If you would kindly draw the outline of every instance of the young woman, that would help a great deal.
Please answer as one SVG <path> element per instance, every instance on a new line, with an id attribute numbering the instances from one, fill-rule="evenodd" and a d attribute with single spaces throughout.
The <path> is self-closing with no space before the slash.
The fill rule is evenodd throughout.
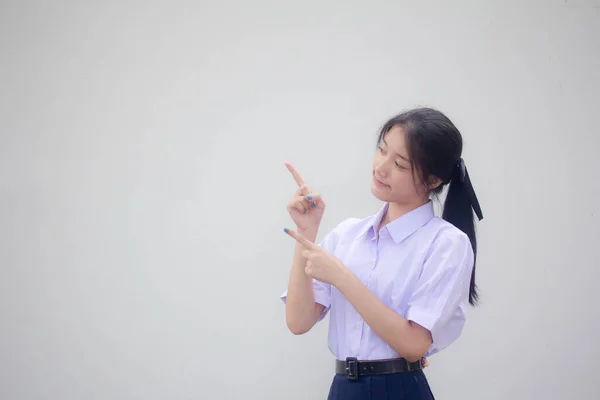
<path id="1" fill-rule="evenodd" d="M 336 358 L 336 368 L 328 399 L 434 399 L 422 369 L 425 358 L 446 348 L 458 338 L 462 331 L 468 306 L 476 303 L 478 296 L 475 283 L 476 242 L 473 210 L 480 221 L 483 217 L 462 158 L 462 138 L 460 132 L 445 115 L 435 109 L 421 108 L 408 111 L 392 118 L 381 129 L 373 165 L 372 193 L 385 204 L 376 214 L 364 219 L 348 218 L 325 236 L 319 246 L 314 243 L 325 208 L 325 201 L 321 195 L 310 190 L 293 166 L 286 164 L 300 187 L 287 206 L 297 229 L 284 231 L 296 240 L 296 244 L 288 287 L 281 299 L 285 302 L 287 327 L 295 334 L 305 334 L 330 311 L 329 348 Z M 435 216 L 431 198 L 441 193 L 445 186 L 449 186 L 441 219 Z"/>

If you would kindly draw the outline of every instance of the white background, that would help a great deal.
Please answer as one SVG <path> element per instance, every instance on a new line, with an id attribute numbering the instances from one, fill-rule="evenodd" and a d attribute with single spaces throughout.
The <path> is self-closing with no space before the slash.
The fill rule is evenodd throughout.
<path id="1" fill-rule="evenodd" d="M 282 162 L 292 161 L 315 190 L 323 194 L 329 204 L 319 237 L 348 216 L 366 217 L 381 207 L 368 190 L 377 129 L 394 113 L 422 104 L 442 109 L 457 125 L 465 137 L 465 159 L 486 217 L 478 226 L 480 245 L 478 266 L 482 305 L 472 311 L 463 335 L 452 347 L 431 359 L 427 374 L 437 399 L 587 399 L 600 398 L 598 328 L 598 219 L 600 76 L 600 1 L 295 1 L 163 2 L 1 1 L 0 9 L 0 399 L 74 399 L 325 399 L 333 373 L 333 357 L 327 349 L 327 325 L 323 322 L 305 336 L 293 336 L 285 327 L 284 308 L 279 298 L 287 283 L 294 242 L 281 231 L 291 223 L 284 206 L 296 187 Z"/>

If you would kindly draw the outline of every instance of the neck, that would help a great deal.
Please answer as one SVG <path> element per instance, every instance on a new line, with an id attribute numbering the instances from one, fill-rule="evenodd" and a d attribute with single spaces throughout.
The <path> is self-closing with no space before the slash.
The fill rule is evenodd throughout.
<path id="1" fill-rule="evenodd" d="M 390 202 L 384 216 L 381 221 L 380 225 L 380 229 L 388 223 L 397 219 L 415 209 L 425 204 L 430 201 L 428 198 L 416 203 L 409 204 L 395 203 Z"/>

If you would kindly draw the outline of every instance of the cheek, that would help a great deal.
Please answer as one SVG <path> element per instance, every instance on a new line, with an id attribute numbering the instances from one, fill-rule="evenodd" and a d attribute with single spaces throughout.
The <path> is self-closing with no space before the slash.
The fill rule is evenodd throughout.
<path id="1" fill-rule="evenodd" d="M 417 189 L 411 175 L 408 171 L 394 171 L 394 172 L 391 182 L 390 180 L 392 186 L 392 190 L 397 193 L 410 194 L 415 193 Z"/>
<path id="2" fill-rule="evenodd" d="M 400 177 L 395 176 L 393 180 L 391 180 L 392 191 L 396 193 L 401 193 L 406 192 L 406 184 L 403 179 L 398 178 Z"/>

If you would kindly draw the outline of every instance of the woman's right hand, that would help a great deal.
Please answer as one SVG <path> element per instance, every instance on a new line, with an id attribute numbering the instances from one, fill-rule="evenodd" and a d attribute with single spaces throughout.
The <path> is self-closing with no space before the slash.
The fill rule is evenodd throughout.
<path id="1" fill-rule="evenodd" d="M 288 203 L 287 210 L 296 225 L 298 231 L 302 231 L 317 232 L 326 206 L 322 197 L 317 193 L 313 193 L 295 168 L 291 164 L 286 162 L 285 165 L 292 175 L 299 188 Z"/>

